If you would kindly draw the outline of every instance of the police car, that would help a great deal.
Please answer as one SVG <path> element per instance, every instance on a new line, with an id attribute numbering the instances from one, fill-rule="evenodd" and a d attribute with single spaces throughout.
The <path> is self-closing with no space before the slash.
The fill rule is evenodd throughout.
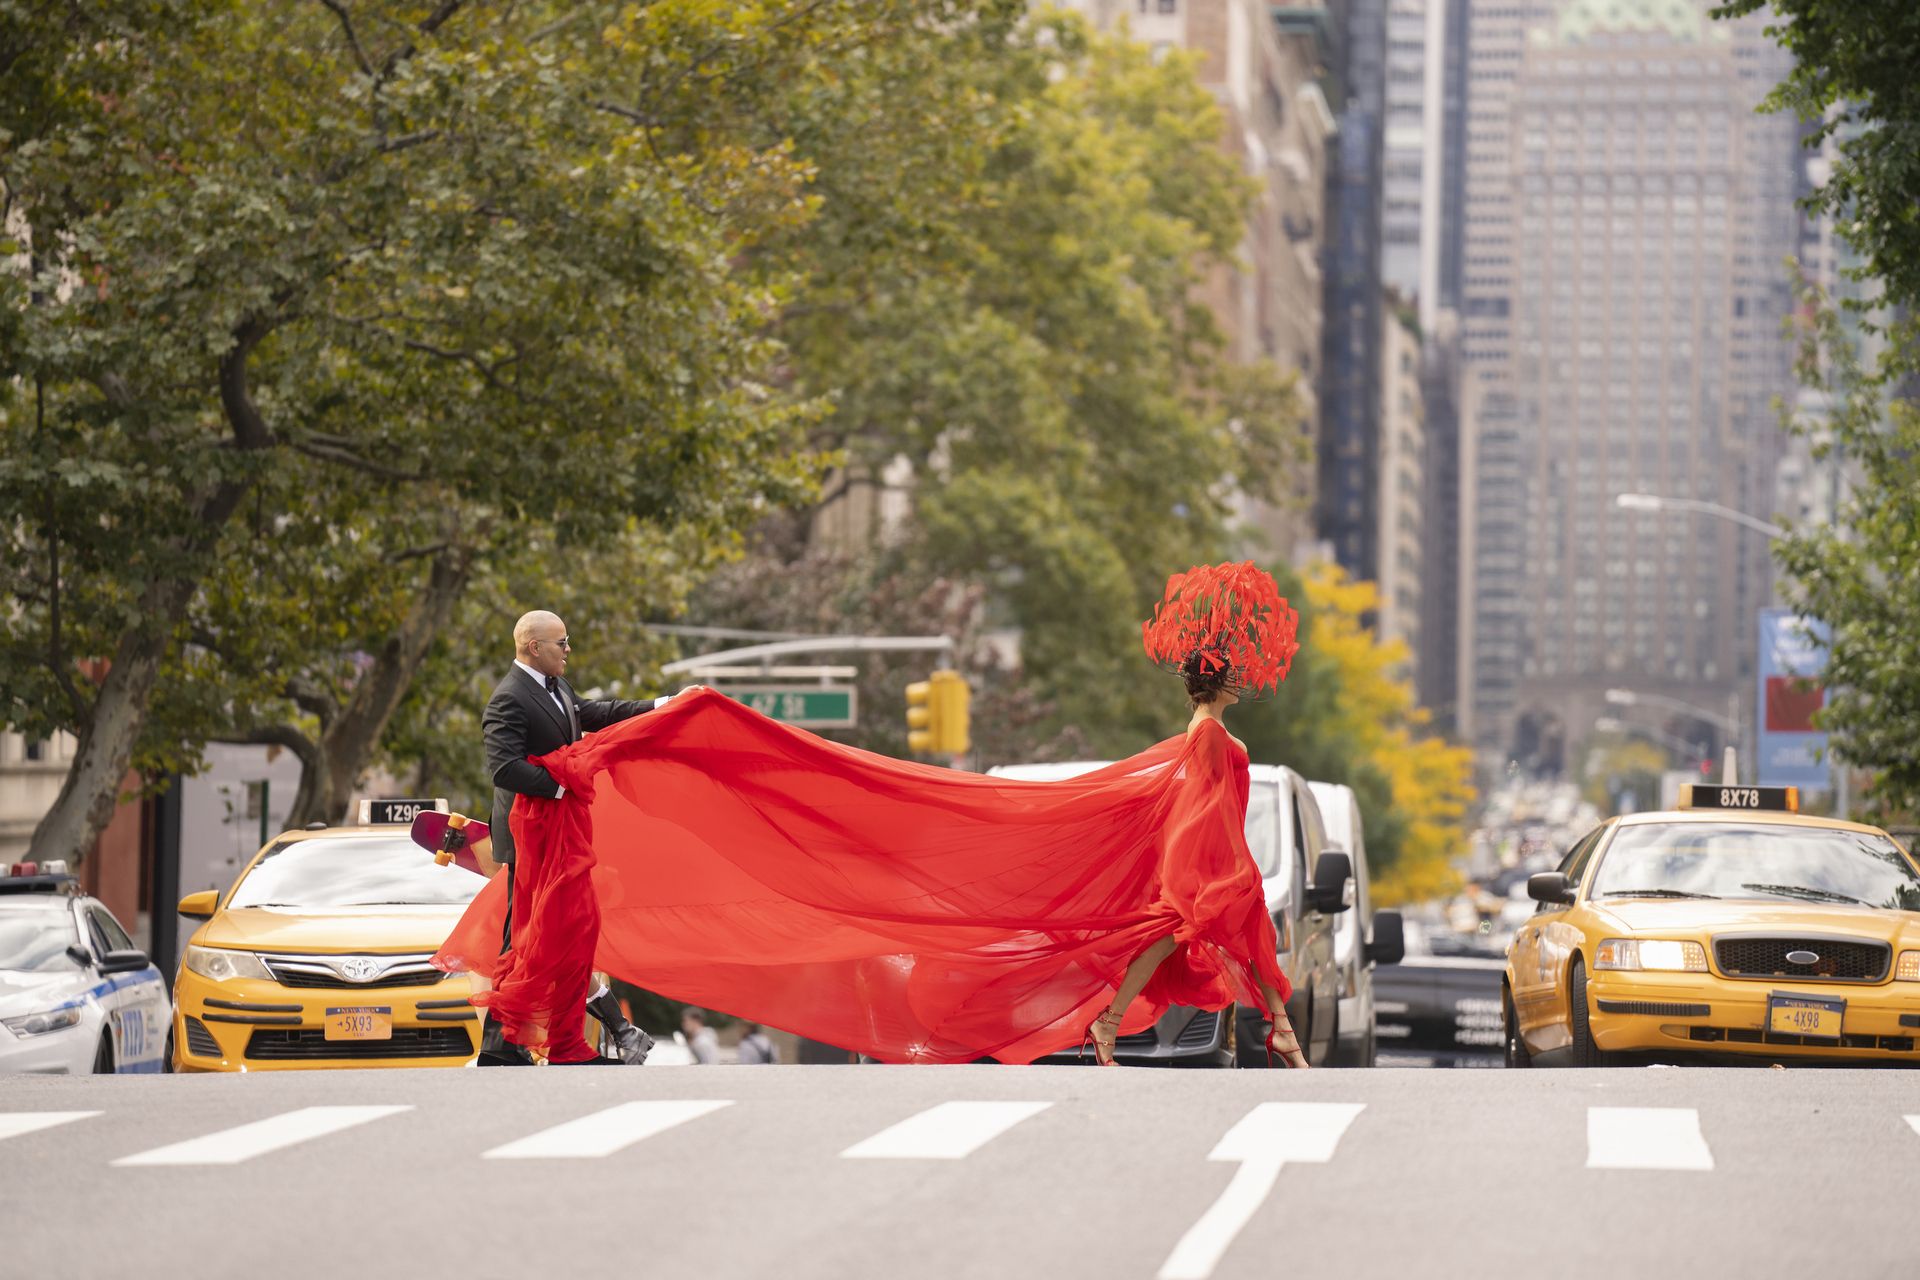
<path id="1" fill-rule="evenodd" d="M 172 1008 L 161 974 L 101 902 L 83 893 L 63 861 L 0 866 L 0 1072 L 65 1074 L 158 1072 L 164 1069 Z"/>

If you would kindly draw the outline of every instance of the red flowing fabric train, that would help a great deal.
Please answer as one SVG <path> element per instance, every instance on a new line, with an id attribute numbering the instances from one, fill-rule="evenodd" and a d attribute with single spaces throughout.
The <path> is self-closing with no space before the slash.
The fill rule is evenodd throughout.
<path id="1" fill-rule="evenodd" d="M 567 790 L 559 801 L 519 797 L 511 815 L 518 853 L 513 950 L 499 957 L 505 879 L 496 876 L 461 919 L 434 963 L 477 974 L 475 1003 L 490 1007 L 516 1042 L 552 1045 L 558 1058 L 580 1056 L 571 1040 L 590 967 L 645 988 L 894 1062 L 1026 1061 L 1077 1043 L 1138 953 L 1169 934 L 1180 943 L 1127 1014 L 1123 1032 L 1145 1028 L 1171 1003 L 1221 1009 L 1236 999 L 1263 1008 L 1260 981 L 1288 994 L 1259 872 L 1245 843 L 1248 759 L 1216 721 L 1086 776 L 1054 782 L 1011 781 L 896 760 L 837 744 L 766 718 L 719 693 L 700 689 L 538 759 Z"/>

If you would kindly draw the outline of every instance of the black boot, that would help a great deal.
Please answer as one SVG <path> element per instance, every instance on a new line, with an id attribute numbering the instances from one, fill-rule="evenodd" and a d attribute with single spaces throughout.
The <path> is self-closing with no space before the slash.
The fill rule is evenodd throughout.
<path id="1" fill-rule="evenodd" d="M 489 1013 L 484 1020 L 482 1040 L 476 1064 L 481 1067 L 500 1066 L 535 1066 L 533 1058 L 526 1048 L 506 1039 L 500 1023 Z"/>
<path id="2" fill-rule="evenodd" d="M 642 1065 L 653 1046 L 652 1038 L 628 1020 L 622 1012 L 618 1000 L 607 987 L 603 986 L 586 1003 L 586 1009 L 605 1027 L 619 1054 L 619 1060 L 629 1065 Z"/>

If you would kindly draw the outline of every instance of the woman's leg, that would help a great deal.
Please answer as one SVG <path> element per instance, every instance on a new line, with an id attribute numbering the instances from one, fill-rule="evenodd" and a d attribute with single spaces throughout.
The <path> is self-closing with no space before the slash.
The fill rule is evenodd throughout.
<path id="1" fill-rule="evenodd" d="M 1292 1067 L 1305 1068 L 1309 1065 L 1295 1035 L 1283 1001 L 1277 989 L 1263 983 L 1262 990 L 1269 1011 L 1273 1034 L 1270 1043 L 1271 1050 L 1282 1054 Z"/>
<path id="2" fill-rule="evenodd" d="M 1110 1013 L 1123 1015 L 1157 969 L 1174 950 L 1176 945 L 1174 937 L 1170 935 L 1150 945 L 1129 966 L 1110 1006 Z"/>
<path id="3" fill-rule="evenodd" d="M 1095 1019 L 1087 1033 L 1095 1045 L 1096 1059 L 1103 1065 L 1112 1065 L 1112 1052 L 1118 1028 L 1127 1009 L 1160 965 L 1172 952 L 1177 944 L 1170 934 L 1150 945 L 1131 962 L 1109 1008 Z"/>

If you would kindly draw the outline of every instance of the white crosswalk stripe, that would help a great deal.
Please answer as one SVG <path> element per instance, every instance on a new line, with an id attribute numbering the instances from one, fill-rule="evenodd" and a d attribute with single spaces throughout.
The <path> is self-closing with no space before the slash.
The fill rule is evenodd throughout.
<path id="1" fill-rule="evenodd" d="M 1588 1168 L 1614 1169 L 1711 1171 L 1714 1167 L 1713 1157 L 1700 1129 L 1698 1110 L 1688 1108 L 1589 1107 L 1588 1112 Z"/>
<path id="2" fill-rule="evenodd" d="M 1364 1108 L 1363 1104 L 1298 1103 L 1265 1102 L 1255 1107 L 1226 1132 L 1207 1158 L 1213 1161 L 1233 1161 L 1241 1164 L 1226 1189 L 1182 1237 L 1158 1272 L 1158 1280 L 1207 1280 L 1230 1245 L 1268 1197 L 1286 1163 L 1325 1163 L 1331 1160 L 1345 1131 Z"/>
<path id="3" fill-rule="evenodd" d="M 369 1106 L 317 1106 L 307 1107 L 115 1160 L 115 1166 L 229 1165 L 239 1163 L 257 1156 L 413 1109 L 409 1106 Z"/>
<path id="4" fill-rule="evenodd" d="M 639 1101 L 626 1103 L 558 1125 L 484 1152 L 485 1159 L 561 1158 L 596 1158 L 608 1156 L 644 1139 L 733 1104 L 728 1101 L 708 1100 L 704 1101 Z"/>
<path id="5" fill-rule="evenodd" d="M 0 1140 L 27 1134 L 101 1114 L 97 1111 L 76 1111 L 24 1112 L 0 1113 Z"/>
<path id="6" fill-rule="evenodd" d="M 1917 1135 L 1920 1135 L 1920 1115 L 1908 1115 L 1904 1117 L 1908 1124 L 1913 1128 Z"/>
<path id="7" fill-rule="evenodd" d="M 1012 1127 L 1053 1105 L 1049 1102 L 950 1101 L 941 1103 L 883 1130 L 841 1152 L 844 1158 L 933 1159 L 962 1159 Z"/>

